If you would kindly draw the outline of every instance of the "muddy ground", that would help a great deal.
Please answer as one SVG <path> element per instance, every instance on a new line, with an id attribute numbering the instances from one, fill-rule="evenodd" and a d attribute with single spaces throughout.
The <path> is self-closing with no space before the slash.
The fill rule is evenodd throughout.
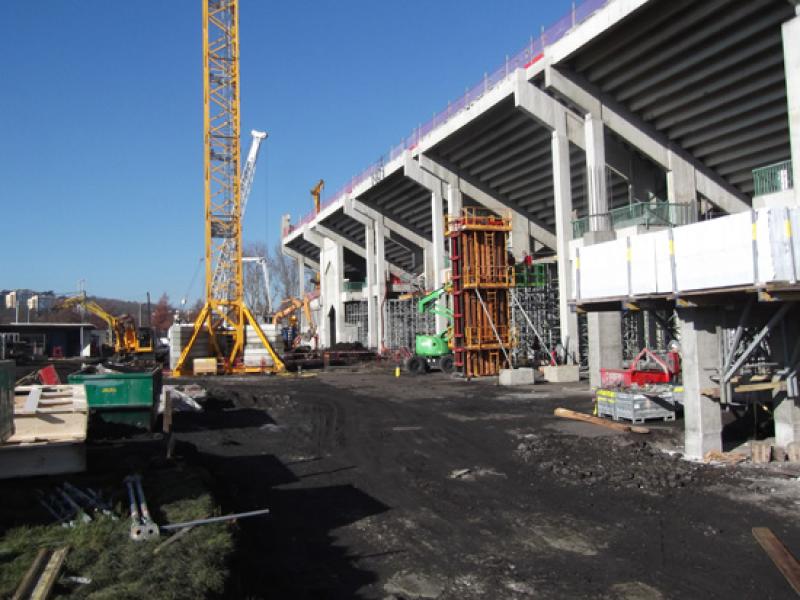
<path id="1" fill-rule="evenodd" d="M 751 536 L 752 526 L 767 526 L 800 555 L 800 529 L 796 521 L 800 484 L 789 468 L 717 467 L 689 463 L 659 450 L 680 440 L 680 425 L 657 424 L 650 436 L 617 433 L 551 416 L 556 406 L 591 412 L 591 399 L 584 386 L 538 385 L 525 388 L 499 388 L 491 382 L 463 382 L 439 374 L 395 379 L 391 373 L 337 371 L 304 378 L 216 378 L 203 380 L 213 398 L 204 414 L 181 414 L 176 420 L 178 459 L 201 463 L 213 476 L 218 499 L 226 511 L 272 508 L 271 518 L 240 522 L 237 551 L 226 593 L 231 598 L 786 598 L 793 592 Z"/>

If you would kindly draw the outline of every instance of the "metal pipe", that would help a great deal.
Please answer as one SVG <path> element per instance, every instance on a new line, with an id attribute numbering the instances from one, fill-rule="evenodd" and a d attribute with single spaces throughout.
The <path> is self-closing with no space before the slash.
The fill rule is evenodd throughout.
<path id="1" fill-rule="evenodd" d="M 66 502 L 74 511 L 75 515 L 80 517 L 83 522 L 87 523 L 92 521 L 91 515 L 85 512 L 78 502 L 70 496 L 66 490 L 60 488 L 56 488 L 57 492 L 61 495 Z"/>
<path id="2" fill-rule="evenodd" d="M 186 522 L 166 525 L 162 526 L 161 529 L 169 531 L 170 530 L 181 529 L 187 527 L 228 521 L 243 518 L 265 515 L 270 513 L 270 509 L 261 509 L 252 511 L 237 513 L 221 516 L 195 520 Z"/>
<path id="3" fill-rule="evenodd" d="M 733 376 L 748 359 L 761 342 L 770 332 L 775 326 L 786 314 L 793 305 L 793 303 L 785 303 L 754 338 L 744 352 L 724 374 L 722 383 L 726 383 L 730 381 Z"/>

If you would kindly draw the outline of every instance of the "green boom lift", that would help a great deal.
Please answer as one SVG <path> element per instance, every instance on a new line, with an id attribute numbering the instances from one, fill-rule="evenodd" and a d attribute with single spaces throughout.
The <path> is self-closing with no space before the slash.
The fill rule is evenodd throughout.
<path id="1" fill-rule="evenodd" d="M 413 374 L 422 374 L 432 369 L 438 369 L 445 373 L 453 372 L 454 362 L 453 355 L 449 346 L 450 328 L 436 335 L 424 334 L 417 334 L 415 338 L 415 354 L 406 361 L 406 369 Z M 429 313 L 442 316 L 452 322 L 453 314 L 451 310 L 436 304 L 440 297 L 449 292 L 449 287 L 442 287 L 422 297 L 418 302 L 417 308 L 419 314 Z"/>

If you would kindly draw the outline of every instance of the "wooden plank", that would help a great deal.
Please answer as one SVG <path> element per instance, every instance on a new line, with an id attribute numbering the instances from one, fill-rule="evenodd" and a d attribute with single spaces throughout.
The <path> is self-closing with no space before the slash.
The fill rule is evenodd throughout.
<path id="1" fill-rule="evenodd" d="M 67 547 L 61 547 L 53 553 L 43 571 L 35 588 L 30 596 L 31 600 L 46 600 L 49 596 L 59 576 L 66 558 L 69 548 Z"/>
<path id="2" fill-rule="evenodd" d="M 739 385 L 734 388 L 734 392 L 740 392 L 742 393 L 747 392 L 770 391 L 786 391 L 786 381 L 777 381 L 775 382 L 752 383 Z"/>
<path id="3" fill-rule="evenodd" d="M 615 430 L 622 432 L 631 432 L 643 434 L 647 434 L 650 432 L 649 428 L 624 424 L 606 420 L 603 418 L 593 416 L 562 408 L 556 408 L 554 412 L 555 416 L 581 421 Z"/>
<path id="4" fill-rule="evenodd" d="M 753 535 L 796 593 L 800 596 L 800 564 L 797 560 L 781 541 L 779 540 L 769 528 L 761 527 L 752 528 Z"/>
<path id="5" fill-rule="evenodd" d="M 51 475 L 82 472 L 86 470 L 86 447 L 84 442 L 60 442 L 56 443 L 47 443 L 8 445 L 0 445 L 0 479 L 8 479 L 18 477 L 28 477 L 42 475 Z"/>
<path id="6" fill-rule="evenodd" d="M 41 387 L 34 387 L 28 394 L 23 407 L 25 412 L 31 413 L 36 412 L 42 393 Z"/>
<path id="7" fill-rule="evenodd" d="M 45 548 L 41 548 L 38 552 L 27 571 L 20 582 L 11 600 L 23 600 L 29 597 L 41 574 L 50 556 L 51 552 Z"/>

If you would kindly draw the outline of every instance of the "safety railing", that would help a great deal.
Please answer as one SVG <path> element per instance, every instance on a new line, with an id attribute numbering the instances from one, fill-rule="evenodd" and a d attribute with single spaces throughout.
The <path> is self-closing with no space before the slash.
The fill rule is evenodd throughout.
<path id="1" fill-rule="evenodd" d="M 343 291 L 355 292 L 362 291 L 365 286 L 365 282 L 353 281 L 345 281 L 343 284 Z"/>
<path id="2" fill-rule="evenodd" d="M 447 108 L 434 115 L 432 119 L 418 127 L 408 136 L 397 145 L 389 149 L 388 154 L 347 182 L 322 204 L 321 211 L 351 194 L 353 190 L 369 179 L 376 181 L 382 178 L 384 165 L 396 159 L 406 151 L 415 149 L 424 138 L 470 107 L 508 78 L 517 69 L 531 66 L 543 57 L 545 49 L 564 37 L 571 29 L 587 20 L 592 14 L 607 4 L 610 0 L 585 0 L 581 2 L 573 2 L 571 11 L 547 29 L 542 28 L 538 38 L 532 37 L 529 43 L 514 55 L 506 57 L 505 62 L 491 73 L 485 73 L 481 81 L 470 87 L 462 97 L 448 104 Z M 290 225 L 288 233 L 314 220 L 317 213 L 312 211 L 296 224 Z"/>
<path id="3" fill-rule="evenodd" d="M 512 227 L 512 218 L 511 211 L 501 211 L 500 216 L 491 210 L 478 207 L 464 207 L 459 215 L 447 215 L 445 233 L 447 235 L 467 229 L 472 230 L 507 231 L 511 231 Z"/>
<path id="4" fill-rule="evenodd" d="M 793 188 L 792 161 L 788 160 L 755 169 L 752 172 L 754 184 L 754 195 L 757 196 L 773 193 Z"/>
<path id="5" fill-rule="evenodd" d="M 545 265 L 541 264 L 534 264 L 530 265 L 516 265 L 514 268 L 514 277 L 515 287 L 529 288 L 530 287 L 544 287 L 547 283 L 547 269 Z"/>
<path id="6" fill-rule="evenodd" d="M 628 226 L 642 225 L 646 227 L 659 226 L 677 226 L 689 223 L 691 219 L 691 205 L 682 203 L 653 202 L 649 203 L 636 202 L 625 206 L 614 209 L 606 213 L 592 214 L 573 221 L 573 240 L 581 237 L 589 230 L 613 230 Z"/>
<path id="7" fill-rule="evenodd" d="M 513 286 L 514 276 L 514 271 L 513 267 L 507 266 L 482 266 L 478 267 L 468 266 L 464 268 L 462 276 L 463 280 L 463 284 L 465 288 L 470 288 L 478 286 L 483 287 L 493 287 L 505 288 Z"/>

